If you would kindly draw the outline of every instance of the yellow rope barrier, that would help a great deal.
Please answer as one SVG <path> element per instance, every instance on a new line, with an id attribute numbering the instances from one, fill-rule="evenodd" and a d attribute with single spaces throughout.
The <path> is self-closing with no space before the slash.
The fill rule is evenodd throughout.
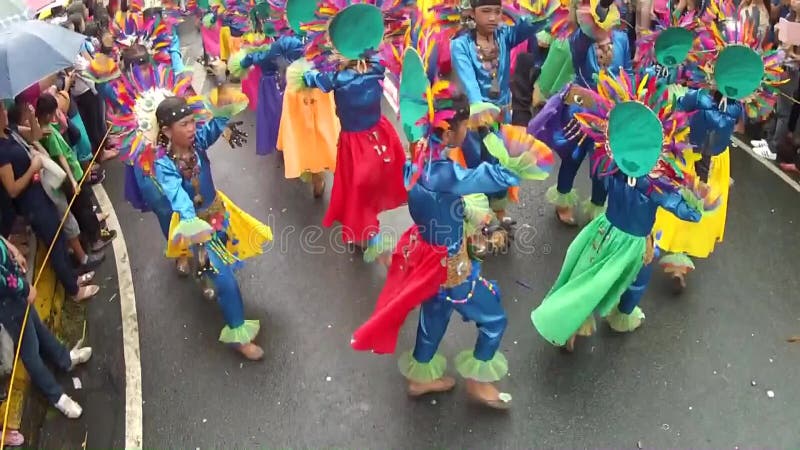
<path id="1" fill-rule="evenodd" d="M 4 410 L 2 433 L 0 437 L 0 449 L 4 448 L 10 406 L 13 393 L 13 387 L 19 360 L 21 345 L 30 311 L 31 305 L 30 302 L 26 308 L 15 353 L 9 385 L 5 411 Z M 112 128 L 108 127 L 106 133 L 101 142 L 98 151 L 94 154 L 86 171 L 78 184 L 78 188 L 74 193 L 62 218 L 52 241 L 43 260 L 41 268 L 45 266 L 51 254 L 57 239 L 59 236 L 70 212 L 72 206 L 85 181 L 90 174 L 97 157 L 101 152 L 104 144 Z M 40 279 L 43 271 L 40 269 L 32 285 L 35 289 Z"/>

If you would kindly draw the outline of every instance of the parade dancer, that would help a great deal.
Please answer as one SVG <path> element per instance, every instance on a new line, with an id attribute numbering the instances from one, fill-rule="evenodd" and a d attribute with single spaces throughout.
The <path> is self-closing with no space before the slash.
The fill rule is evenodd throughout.
<path id="1" fill-rule="evenodd" d="M 596 84 L 596 77 L 601 70 L 606 69 L 616 72 L 622 70 L 631 71 L 631 57 L 628 36 L 622 31 L 615 29 L 620 21 L 620 14 L 613 0 L 591 0 L 587 3 L 582 3 L 575 9 L 571 10 L 572 20 L 579 25 L 577 30 L 573 31 L 569 39 L 576 84 L 592 89 Z M 566 154 L 560 153 L 562 157 L 556 186 L 551 187 L 546 194 L 548 201 L 555 206 L 558 220 L 565 224 L 573 226 L 577 224 L 574 210 L 578 203 L 578 195 L 573 186 L 575 177 L 586 155 L 591 153 L 595 145 L 590 139 L 573 140 L 574 149 Z M 591 220 L 603 211 L 607 194 L 602 181 L 592 178 L 592 190 L 591 197 L 584 205 L 585 212 Z"/>
<path id="2" fill-rule="evenodd" d="M 132 115 L 137 101 L 136 94 L 139 90 L 131 87 L 125 80 L 134 78 L 133 72 L 147 73 L 172 63 L 172 72 L 177 73 L 183 69 L 182 59 L 174 57 L 174 38 L 163 18 L 159 14 L 146 21 L 142 14 L 119 12 L 111 27 L 114 40 L 121 51 L 122 73 L 113 60 L 97 55 L 91 62 L 89 68 L 90 76 L 95 80 L 98 91 L 105 100 L 108 107 L 107 115 L 112 125 L 112 131 L 109 138 L 121 151 L 123 155 L 129 155 L 133 146 L 147 138 L 136 133 L 138 127 Z M 153 212 L 157 217 L 163 236 L 167 239 L 172 211 L 170 204 L 156 185 L 151 176 L 146 175 L 133 159 L 122 157 L 125 162 L 124 186 L 125 198 L 133 207 L 143 212 Z M 190 265 L 187 258 L 181 257 L 176 260 L 176 268 L 179 274 L 187 277 L 190 273 Z M 175 65 L 176 59 L 181 62 Z"/>
<path id="3" fill-rule="evenodd" d="M 765 117 L 774 107 L 776 99 L 775 88 L 784 81 L 781 52 L 763 47 L 754 24 L 747 20 L 741 21 L 736 7 L 729 1 L 716 1 L 709 6 L 699 30 L 699 62 L 691 67 L 693 74 L 689 83 L 698 89 L 691 90 L 678 100 L 678 108 L 691 113 L 689 140 L 696 149 L 687 157 L 686 170 L 695 174 L 722 195 L 720 211 L 698 223 L 687 223 L 659 212 L 654 230 L 663 233 L 658 245 L 666 253 L 659 262 L 667 274 L 672 277 L 675 293 L 681 292 L 686 286 L 686 276 L 695 268 L 691 258 L 707 258 L 724 236 L 730 180 L 730 160 L 728 148 L 736 123 L 745 117 Z"/>
<path id="4" fill-rule="evenodd" d="M 642 268 L 652 261 L 654 249 L 652 231 L 657 209 L 661 207 L 685 220 L 698 222 L 703 212 L 715 209 L 719 201 L 697 178 L 674 169 L 688 145 L 680 141 L 685 138 L 688 118 L 685 113 L 673 112 L 666 90 L 658 90 L 656 77 L 630 78 L 623 70 L 616 79 L 602 71 L 597 78 L 598 92 L 582 89 L 584 111 L 575 115 L 580 128 L 596 145 L 592 155 L 593 176 L 604 182 L 609 194 L 608 210 L 598 216 L 583 229 L 569 247 L 559 276 L 548 294 L 531 315 L 534 328 L 550 343 L 573 350 L 576 336 L 588 336 L 594 332 L 594 313 L 606 318 L 613 328 L 632 330 L 639 326 L 645 316 L 638 307 L 625 314 L 616 309 L 624 292 L 634 281 Z"/>
<path id="5" fill-rule="evenodd" d="M 239 75 L 248 67 L 259 67 L 260 76 L 257 109 L 257 136 L 256 153 L 265 155 L 273 152 L 276 148 L 282 152 L 286 178 L 310 179 L 314 198 L 321 198 L 325 189 L 323 173 L 328 170 L 334 170 L 336 165 L 336 141 L 339 131 L 339 122 L 336 116 L 333 94 L 310 89 L 285 92 L 286 68 L 289 63 L 304 57 L 304 45 L 301 39 L 304 34 L 299 24 L 313 20 L 316 3 L 303 0 L 291 0 L 293 6 L 286 11 L 283 4 L 271 3 L 271 11 L 263 15 L 273 18 L 264 22 L 266 31 L 282 34 L 273 43 L 244 49 L 231 60 L 230 69 L 232 74 Z"/>
<path id="6" fill-rule="evenodd" d="M 500 107 L 504 123 L 511 120 L 511 49 L 526 41 L 543 29 L 552 10 L 545 9 L 534 11 L 515 11 L 517 15 L 512 26 L 503 24 L 504 13 L 512 10 L 508 7 L 504 10 L 501 0 L 470 0 L 471 17 L 474 21 L 475 29 L 463 32 L 452 41 L 450 52 L 453 68 L 471 104 L 490 103 Z M 479 235 L 476 244 L 482 247 L 487 244 L 490 251 L 505 247 L 508 243 L 508 236 L 516 222 L 505 213 L 510 198 L 517 199 L 516 191 L 504 190 L 488 194 L 490 205 L 497 219 L 487 228 L 488 242 Z M 469 133 L 461 150 L 467 167 L 476 167 L 483 161 L 497 163 L 482 145 L 480 137 L 475 133 Z M 558 2 L 549 2 L 545 7 L 554 7 Z"/>
<path id="7" fill-rule="evenodd" d="M 391 238 L 384 233 L 379 233 L 378 213 L 399 207 L 406 202 L 406 192 L 403 181 L 403 171 L 406 155 L 401 142 L 393 126 L 381 113 L 382 83 L 385 69 L 376 55 L 384 37 L 400 37 L 404 31 L 405 7 L 398 3 L 386 2 L 382 9 L 368 2 L 347 5 L 346 0 L 325 0 L 317 8 L 317 20 L 302 26 L 308 33 L 307 56 L 316 63 L 318 69 L 306 70 L 305 60 L 298 60 L 287 75 L 289 85 L 316 88 L 324 92 L 333 92 L 338 116 L 342 127 L 338 140 L 336 168 L 330 203 L 323 221 L 324 226 L 329 227 L 339 221 L 342 226 L 341 240 L 346 244 L 353 244 L 364 250 L 364 261 L 371 262 L 380 259 L 381 263 L 388 264 L 390 250 L 395 246 Z M 331 46 L 325 45 L 329 36 Z M 361 31 L 353 35 L 353 30 Z"/>
<path id="8" fill-rule="evenodd" d="M 161 91 L 162 98 L 155 96 L 148 98 L 158 105 L 154 112 L 158 146 L 145 148 L 136 156 L 144 168 L 152 168 L 158 185 L 170 202 L 174 211 L 166 255 L 171 258 L 192 254 L 197 264 L 197 274 L 212 285 L 226 324 L 220 334 L 220 341 L 231 345 L 249 360 L 262 359 L 263 351 L 254 341 L 260 327 L 258 320 L 245 320 L 242 297 L 234 272 L 244 260 L 262 253 L 262 246 L 272 239 L 271 229 L 240 209 L 226 196 L 215 188 L 207 149 L 225 132 L 232 145 L 241 145 L 243 136 L 226 117 L 246 108 L 246 103 L 228 105 L 197 130 L 195 116 L 201 103 L 188 103 L 184 97 Z M 224 94 L 218 93 L 219 102 Z"/>
<path id="9" fill-rule="evenodd" d="M 511 395 L 499 391 L 494 384 L 507 375 L 508 363 L 499 348 L 507 323 L 497 283 L 481 277 L 481 262 L 469 256 L 464 228 L 467 218 L 489 214 L 488 202 L 481 208 L 478 203 L 465 201 L 465 196 L 507 189 L 538 170 L 538 155 L 552 162 L 552 154 L 522 130 L 527 139 L 524 144 L 502 140 L 483 126 L 481 132 L 496 156 L 505 161 L 508 166 L 483 162 L 474 168 L 465 168 L 448 158 L 448 153 L 462 144 L 467 132 L 470 109 L 467 97 L 453 93 L 447 81 L 439 81 L 424 89 L 428 98 L 422 102 L 432 108 L 420 119 L 424 126 L 424 139 L 419 143 L 415 164 L 409 164 L 410 183 L 409 208 L 414 223 L 402 236 L 394 252 L 387 279 L 371 318 L 354 332 L 351 345 L 355 350 L 391 353 L 395 352 L 399 331 L 409 312 L 417 306 L 421 307 L 415 349 L 400 356 L 399 369 L 407 379 L 409 396 L 452 390 L 455 380 L 445 374 L 446 358 L 437 352 L 453 311 L 458 311 L 464 319 L 475 322 L 479 335 L 474 348 L 461 352 L 455 359 L 456 369 L 466 380 L 467 391 L 471 398 L 488 407 L 503 409 L 510 408 Z M 428 82 L 421 70 L 419 79 L 410 79 L 405 72 L 401 85 L 412 83 L 423 86 Z M 405 125 L 416 125 L 413 108 L 405 114 L 401 105 L 401 117 Z M 421 65 L 418 54 L 413 49 L 405 51 L 404 66 L 416 57 L 415 65 Z M 507 149 L 525 147 L 524 156 L 510 158 Z M 499 112 L 495 106 L 487 105 L 495 118 Z M 524 158 L 528 163 L 518 164 Z"/>

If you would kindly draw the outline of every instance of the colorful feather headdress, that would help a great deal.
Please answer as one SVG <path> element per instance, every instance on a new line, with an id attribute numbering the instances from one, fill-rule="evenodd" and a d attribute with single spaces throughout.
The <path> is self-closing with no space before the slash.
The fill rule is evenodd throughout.
<path id="1" fill-rule="evenodd" d="M 692 146 L 687 142 L 689 113 L 674 110 L 665 86 L 660 87 L 656 77 L 645 74 L 633 78 L 621 70 L 618 79 L 604 71 L 599 74 L 596 90 L 581 89 L 583 95 L 585 112 L 575 113 L 575 119 L 582 132 L 594 141 L 596 147 L 592 157 L 592 172 L 600 176 L 612 175 L 620 171 L 631 177 L 649 176 L 662 189 L 674 189 L 681 185 L 685 177 L 679 166 L 685 163 L 683 152 Z M 567 130 L 568 134 L 576 130 Z"/>
<path id="2" fill-rule="evenodd" d="M 642 35 L 636 42 L 636 57 L 633 62 L 637 70 L 642 70 L 658 64 L 664 67 L 672 68 L 684 63 L 696 63 L 698 59 L 697 53 L 691 51 L 697 46 L 697 38 L 695 31 L 699 25 L 694 12 L 688 12 L 678 17 L 668 12 L 657 14 L 657 22 L 654 29 L 643 30 Z"/>
<path id="3" fill-rule="evenodd" d="M 315 20 L 301 24 L 301 30 L 307 34 L 306 57 L 320 67 L 336 67 L 343 61 L 365 59 L 379 52 L 386 41 L 396 40 L 402 42 L 406 35 L 408 24 L 408 16 L 410 9 L 405 0 L 323 0 L 318 3 L 315 13 Z"/>
<path id="4" fill-rule="evenodd" d="M 126 13 L 118 12 L 110 26 L 112 35 L 116 43 L 123 49 L 135 45 L 143 45 L 158 63 L 170 64 L 171 58 L 169 54 L 169 48 L 172 42 L 172 36 L 169 23 L 159 15 L 146 21 L 142 14 L 130 12 Z"/>
<path id="5" fill-rule="evenodd" d="M 250 11 L 255 5 L 254 0 L 217 0 L 209 3 L 209 10 L 203 18 L 203 24 L 209 28 L 218 22 L 223 26 L 227 26 L 239 36 L 250 31 Z"/>
<path id="6" fill-rule="evenodd" d="M 698 62 L 691 80 L 694 86 L 717 90 L 726 98 L 741 100 L 749 117 L 762 117 L 770 112 L 774 107 L 777 97 L 778 86 L 787 82 L 782 65 L 784 53 L 774 49 L 759 36 L 755 24 L 750 20 L 740 20 L 737 8 L 731 0 L 711 0 L 701 20 L 699 31 L 699 39 Z"/>
<path id="7" fill-rule="evenodd" d="M 553 16 L 552 33 L 556 28 L 556 19 L 558 19 L 560 29 L 567 25 L 568 19 L 568 0 L 516 0 L 504 2 L 502 6 L 504 23 L 511 26 L 521 18 L 530 18 L 536 21 L 545 20 Z M 452 37 L 460 31 L 472 28 L 471 20 L 464 12 L 472 8 L 464 6 L 460 0 L 445 0 L 431 7 L 427 11 L 422 13 L 423 20 L 429 22 L 428 26 L 439 32 L 445 33 L 448 37 Z"/>
<path id="8" fill-rule="evenodd" d="M 187 73 L 175 74 L 169 65 L 144 64 L 131 67 L 111 84 L 112 94 L 108 100 L 112 107 L 109 116 L 112 127 L 112 139 L 120 150 L 121 159 L 129 165 L 135 164 L 142 168 L 146 174 L 152 174 L 154 161 L 159 157 L 157 139 L 159 131 L 155 114 L 158 105 L 166 98 L 172 96 L 185 96 L 189 105 L 194 109 L 196 118 L 203 122 L 211 116 L 206 109 L 202 96 L 188 95 L 191 91 L 191 75 Z"/>

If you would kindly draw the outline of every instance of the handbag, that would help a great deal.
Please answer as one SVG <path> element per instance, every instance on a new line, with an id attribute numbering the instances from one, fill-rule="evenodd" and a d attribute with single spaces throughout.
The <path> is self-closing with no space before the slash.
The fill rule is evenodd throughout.
<path id="1" fill-rule="evenodd" d="M 39 174 L 42 185 L 51 190 L 59 190 L 67 176 L 65 171 L 54 161 L 49 157 L 45 155 L 42 155 L 42 168 Z M 25 149 L 31 161 L 33 158 L 29 144 L 20 136 L 16 132 L 12 131 L 11 135 L 14 140 Z"/>

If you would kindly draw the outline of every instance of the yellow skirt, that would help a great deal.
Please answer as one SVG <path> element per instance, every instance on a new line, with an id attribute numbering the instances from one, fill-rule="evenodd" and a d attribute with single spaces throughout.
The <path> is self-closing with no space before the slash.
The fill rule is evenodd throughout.
<path id="1" fill-rule="evenodd" d="M 674 253 L 685 253 L 692 257 L 707 258 L 714 249 L 717 242 L 722 242 L 724 236 L 730 180 L 730 163 L 729 150 L 726 149 L 722 154 L 712 157 L 709 172 L 709 185 L 722 195 L 720 209 L 707 216 L 705 216 L 697 223 L 682 221 L 672 214 L 660 208 L 658 209 L 654 226 L 655 233 L 662 232 L 661 236 L 658 242 L 658 247 L 667 252 Z M 690 171 L 694 173 L 693 167 Z"/>
<path id="2" fill-rule="evenodd" d="M 238 207 L 221 191 L 217 191 L 217 197 L 209 210 L 218 207 L 224 212 L 227 223 L 224 230 L 228 237 L 225 247 L 229 254 L 240 261 L 262 254 L 266 243 L 272 241 L 273 236 L 270 228 Z M 167 245 L 166 257 L 175 258 L 191 255 L 191 251 L 188 245 L 174 244 L 170 238 Z M 171 237 L 180 220 L 178 214 L 173 212 L 169 234 Z"/>
<path id="3" fill-rule="evenodd" d="M 303 89 L 299 91 L 287 90 L 284 94 L 281 118 L 277 141 L 277 149 L 283 152 L 286 178 L 297 178 L 306 173 L 319 173 L 327 170 L 335 171 L 337 150 L 337 142 L 340 129 L 340 125 L 335 109 L 333 93 L 324 93 L 317 89 Z"/>
<path id="4" fill-rule="evenodd" d="M 240 50 L 244 42 L 243 37 L 233 37 L 229 27 L 222 26 L 220 30 L 219 46 L 220 50 L 220 60 L 229 61 L 230 56 L 234 54 Z"/>

